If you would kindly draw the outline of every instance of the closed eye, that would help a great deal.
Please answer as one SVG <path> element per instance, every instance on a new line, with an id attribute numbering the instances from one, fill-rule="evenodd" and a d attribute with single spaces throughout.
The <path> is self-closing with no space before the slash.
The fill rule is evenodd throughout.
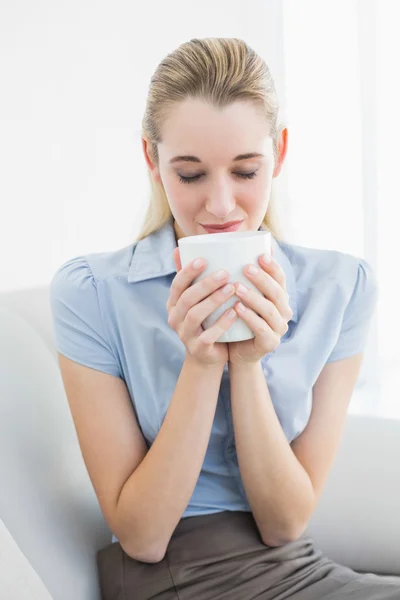
<path id="1" fill-rule="evenodd" d="M 192 183 L 199 180 L 200 178 L 204 176 L 204 174 L 200 174 L 190 177 L 186 177 L 178 174 L 179 178 L 182 183 Z M 253 171 L 255 172 L 247 173 L 234 173 L 236 176 L 242 179 L 253 179 L 256 175 L 257 171 Z"/>

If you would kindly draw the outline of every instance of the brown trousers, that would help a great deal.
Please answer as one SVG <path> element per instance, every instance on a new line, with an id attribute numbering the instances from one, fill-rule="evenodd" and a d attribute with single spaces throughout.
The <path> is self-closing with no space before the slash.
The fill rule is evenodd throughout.
<path id="1" fill-rule="evenodd" d="M 165 558 L 158 563 L 146 563 L 132 559 L 123 550 L 118 542 L 111 543 L 97 553 L 97 563 L 103 600 L 321 600 L 400 600 L 400 577 L 390 577 L 373 574 L 361 574 L 326 558 L 314 545 L 313 541 L 305 534 L 295 541 L 279 547 L 269 547 L 262 543 L 252 512 L 224 511 L 217 513 L 184 518 L 178 524 L 170 540 Z"/>

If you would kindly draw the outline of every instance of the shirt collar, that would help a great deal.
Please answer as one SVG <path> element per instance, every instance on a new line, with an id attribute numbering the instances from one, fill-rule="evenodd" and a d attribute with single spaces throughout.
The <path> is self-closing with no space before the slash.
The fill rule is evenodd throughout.
<path id="1" fill-rule="evenodd" d="M 176 273 L 176 268 L 173 257 L 173 251 L 177 246 L 173 224 L 173 217 L 171 216 L 167 223 L 158 230 L 150 234 L 138 242 L 134 251 L 127 278 L 130 283 L 143 281 Z M 289 302 L 293 315 L 290 321 L 297 322 L 297 291 L 295 277 L 292 265 L 288 257 L 281 247 L 279 243 L 271 233 L 274 254 L 272 254 L 284 271 L 286 278 L 286 289 L 289 296 Z M 258 229 L 268 231 L 268 227 L 262 226 Z"/>

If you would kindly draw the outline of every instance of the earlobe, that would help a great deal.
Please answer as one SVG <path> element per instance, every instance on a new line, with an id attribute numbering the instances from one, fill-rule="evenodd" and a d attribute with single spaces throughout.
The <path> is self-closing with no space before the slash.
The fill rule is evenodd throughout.
<path id="1" fill-rule="evenodd" d="M 153 177 L 156 181 L 160 181 L 160 178 L 157 166 L 153 163 L 152 159 L 151 146 L 151 142 L 144 138 L 142 138 L 142 146 L 145 159 L 147 165 Z"/>
<path id="2" fill-rule="evenodd" d="M 142 139 L 142 146 L 145 159 L 147 165 L 150 170 L 152 171 L 154 167 L 153 163 L 151 159 L 151 144 L 147 139 L 143 138 Z"/>
<path id="3" fill-rule="evenodd" d="M 273 177 L 277 177 L 282 169 L 285 158 L 287 153 L 288 141 L 288 130 L 286 126 L 281 132 L 279 136 L 277 152 L 278 156 L 277 157 L 277 162 L 273 173 Z"/>

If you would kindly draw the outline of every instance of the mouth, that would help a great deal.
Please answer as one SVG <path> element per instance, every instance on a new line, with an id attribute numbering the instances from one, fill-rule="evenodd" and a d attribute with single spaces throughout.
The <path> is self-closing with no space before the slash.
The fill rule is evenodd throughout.
<path id="1" fill-rule="evenodd" d="M 208 233 L 212 233 L 229 232 L 238 230 L 238 229 L 243 222 L 243 220 L 239 221 L 235 221 L 229 222 L 225 224 L 219 225 L 201 225 L 207 232 Z"/>

